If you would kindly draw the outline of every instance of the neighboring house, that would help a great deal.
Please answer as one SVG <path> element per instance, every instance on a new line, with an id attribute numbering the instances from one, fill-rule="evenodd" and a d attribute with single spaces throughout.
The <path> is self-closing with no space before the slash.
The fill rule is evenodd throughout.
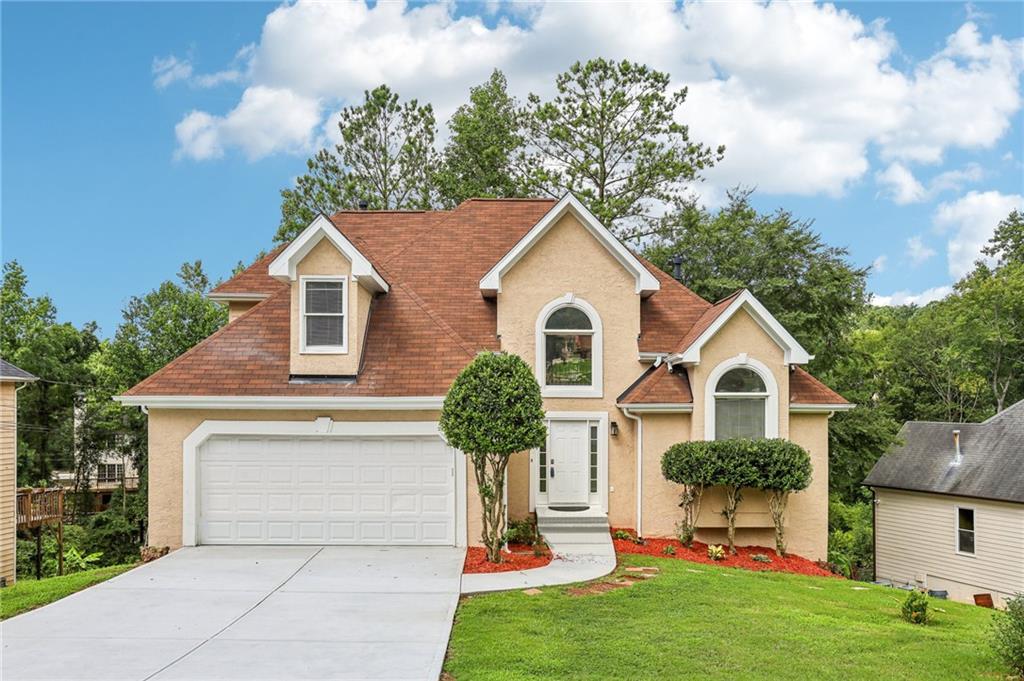
<path id="1" fill-rule="evenodd" d="M 16 471 L 17 457 L 17 391 L 27 383 L 37 381 L 36 377 L 0 358 L 0 582 L 4 585 L 14 583 L 16 574 L 16 559 L 15 561 L 17 523 L 16 519 L 17 475 Z"/>
<path id="2" fill-rule="evenodd" d="M 84 482 L 93 494 L 92 510 L 97 511 L 105 510 L 109 506 L 114 492 L 121 489 L 122 485 L 127 493 L 131 494 L 137 492 L 139 487 L 138 473 L 130 457 L 113 452 L 102 453 L 99 461 Z M 57 484 L 67 490 L 76 488 L 76 471 L 54 471 L 53 478 Z"/>
<path id="3" fill-rule="evenodd" d="M 479 352 L 503 350 L 521 355 L 536 371 L 549 421 L 547 447 L 515 456 L 510 464 L 506 503 L 513 519 L 565 507 L 582 508 L 647 536 L 672 535 L 678 516 L 678 487 L 662 479 L 660 457 L 669 445 L 682 440 L 743 435 L 790 438 L 811 452 L 814 482 L 790 501 L 788 539 L 792 551 L 815 559 L 827 556 L 828 416 L 851 405 L 800 367 L 812 358 L 750 293 L 742 290 L 713 306 L 623 246 L 580 202 L 568 195 L 561 200 L 469 200 L 450 211 L 348 211 L 317 219 L 291 243 L 277 249 L 213 291 L 211 297 L 230 306 L 230 324 L 117 399 L 149 410 L 149 543 L 170 546 L 225 543 L 476 544 L 479 540 L 479 500 L 465 461 L 443 443 L 437 423 L 444 396 L 459 371 Z M 772 524 L 763 496 L 751 491 L 740 508 L 739 542 L 772 545 Z M 719 496 L 708 495 L 698 536 L 718 541 L 725 537 Z"/>
<path id="4" fill-rule="evenodd" d="M 946 590 L 954 600 L 973 602 L 975 594 L 990 593 L 997 605 L 1013 594 L 1024 592 L 1024 400 L 980 424 L 962 423 L 906 422 L 899 435 L 903 444 L 894 448 L 878 461 L 863 483 L 873 489 L 875 496 L 875 578 L 931 590 Z"/>

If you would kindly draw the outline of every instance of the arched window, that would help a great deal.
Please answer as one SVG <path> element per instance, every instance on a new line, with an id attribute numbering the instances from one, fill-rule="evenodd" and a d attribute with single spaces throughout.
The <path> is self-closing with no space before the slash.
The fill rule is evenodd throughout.
<path id="1" fill-rule="evenodd" d="M 714 391 L 714 439 L 745 438 L 762 438 L 767 436 L 766 423 L 767 419 L 769 392 L 761 375 L 753 369 L 746 367 L 737 367 L 728 370 L 717 381 Z"/>
<path id="2" fill-rule="evenodd" d="M 557 309 L 550 314 L 544 326 L 545 350 L 545 385 L 550 386 L 591 386 L 593 382 L 593 326 L 587 314 L 580 308 L 573 306 L 565 306 Z"/>
<path id="3" fill-rule="evenodd" d="M 602 390 L 602 339 L 601 320 L 595 309 L 585 301 L 569 294 L 548 303 L 537 318 L 537 377 L 545 397 L 600 397 Z"/>

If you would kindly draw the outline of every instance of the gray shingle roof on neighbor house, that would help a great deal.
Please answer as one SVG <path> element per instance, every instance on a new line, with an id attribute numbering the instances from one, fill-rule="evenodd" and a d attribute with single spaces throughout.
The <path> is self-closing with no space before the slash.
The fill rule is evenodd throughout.
<path id="1" fill-rule="evenodd" d="M 0 381 L 24 381 L 26 382 L 38 380 L 37 377 L 0 358 Z"/>
<path id="2" fill-rule="evenodd" d="M 964 423 L 907 422 L 899 433 L 903 444 L 893 448 L 876 463 L 864 482 L 867 486 L 900 489 L 1024 503 L 1024 400 L 980 424 Z M 953 465 L 955 454 L 953 430 L 960 430 L 961 465 Z"/>

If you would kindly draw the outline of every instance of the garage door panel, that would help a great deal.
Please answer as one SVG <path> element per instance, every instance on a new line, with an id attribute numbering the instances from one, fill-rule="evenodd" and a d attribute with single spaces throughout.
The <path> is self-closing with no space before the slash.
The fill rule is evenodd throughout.
<path id="1" fill-rule="evenodd" d="M 454 544 L 455 501 L 452 451 L 438 438 L 234 438 L 211 438 L 199 454 L 199 543 L 412 544 Z"/>

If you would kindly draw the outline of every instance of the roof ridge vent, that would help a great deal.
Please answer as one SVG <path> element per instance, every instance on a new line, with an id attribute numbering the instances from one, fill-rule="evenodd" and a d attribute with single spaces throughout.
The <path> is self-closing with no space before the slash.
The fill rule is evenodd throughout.
<path id="1" fill-rule="evenodd" d="M 953 429 L 953 438 L 955 450 L 955 455 L 951 464 L 953 466 L 958 466 L 962 464 L 962 455 L 960 443 L 960 435 L 961 431 L 958 429 Z"/>

